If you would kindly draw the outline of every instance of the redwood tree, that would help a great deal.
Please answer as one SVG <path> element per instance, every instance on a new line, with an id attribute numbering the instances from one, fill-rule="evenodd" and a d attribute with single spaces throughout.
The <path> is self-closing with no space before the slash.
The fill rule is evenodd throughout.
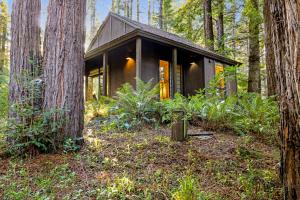
<path id="1" fill-rule="evenodd" d="M 210 0 L 205 0 L 203 1 L 204 17 L 204 29 L 205 41 L 205 45 L 209 50 L 214 51 L 214 37 L 213 30 L 212 13 L 212 1 Z"/>
<path id="2" fill-rule="evenodd" d="M 265 0 L 264 3 L 264 21 L 265 41 L 265 58 L 266 62 L 267 82 L 267 95 L 270 96 L 276 95 L 276 86 L 275 67 L 275 63 L 274 52 L 272 44 L 272 40 L 271 38 L 272 32 L 271 15 L 269 7 L 272 0 Z"/>
<path id="3" fill-rule="evenodd" d="M 284 199 L 295 200 L 300 198 L 300 116 L 300 51 L 299 47 L 300 35 L 300 0 L 271 0 L 266 2 L 268 11 L 271 15 L 270 19 L 272 31 L 267 32 L 272 40 L 272 46 L 274 50 L 275 67 L 277 80 L 277 84 L 280 106 L 280 120 L 281 158 L 281 176 L 284 188 Z"/>
<path id="4" fill-rule="evenodd" d="M 62 132 L 66 136 L 72 137 L 74 139 L 82 137 L 83 121 L 83 112 L 84 108 L 83 95 L 84 58 L 84 40 L 85 34 L 84 21 L 86 9 L 86 0 L 50 0 L 48 7 L 48 15 L 45 33 L 44 50 L 44 61 L 43 63 L 45 79 L 45 84 L 44 107 L 46 110 L 60 108 L 65 109 L 67 112 L 66 116 L 67 120 Z"/>
<path id="5" fill-rule="evenodd" d="M 21 76 L 23 71 L 26 70 L 29 74 L 33 72 L 33 64 L 29 61 L 33 58 L 37 61 L 40 57 L 40 32 L 39 21 L 40 11 L 41 7 L 40 0 L 14 0 L 13 3 L 11 19 L 11 36 L 10 59 L 10 71 L 9 94 L 9 101 L 10 105 L 16 103 L 20 103 L 23 98 L 27 96 L 26 90 L 22 87 L 24 86 L 17 81 Z M 16 117 L 17 113 L 15 113 L 10 109 L 9 113 L 10 117 Z"/>

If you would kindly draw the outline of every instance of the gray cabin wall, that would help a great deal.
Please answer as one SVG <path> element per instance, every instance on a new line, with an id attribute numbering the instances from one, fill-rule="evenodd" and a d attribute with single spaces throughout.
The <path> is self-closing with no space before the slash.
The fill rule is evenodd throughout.
<path id="1" fill-rule="evenodd" d="M 184 62 L 180 63 L 183 67 L 183 87 L 184 89 L 183 94 L 186 96 L 196 95 L 196 90 L 198 90 L 202 88 L 204 88 L 204 63 L 203 58 L 199 58 L 195 60 L 185 60 Z"/>
<path id="2" fill-rule="evenodd" d="M 228 75 L 225 77 L 226 87 L 226 94 L 227 96 L 233 94 L 237 93 L 237 84 L 236 69 L 233 73 L 233 71 L 226 73 Z M 224 65 L 226 71 L 226 67 L 230 67 L 228 65 Z"/>
<path id="3" fill-rule="evenodd" d="M 108 56 L 109 70 L 109 88 L 108 92 L 109 96 L 114 96 L 116 92 L 123 84 L 128 83 L 135 87 L 136 83 L 135 76 L 136 78 L 136 72 L 135 57 L 135 53 L 133 50 L 129 50 L 134 48 L 133 43 L 130 43 L 109 52 Z M 129 60 L 125 59 L 127 58 L 131 58 Z"/>
<path id="4" fill-rule="evenodd" d="M 215 74 L 215 63 L 217 62 L 212 59 L 204 57 L 204 63 L 205 69 L 204 67 L 205 81 L 205 87 L 208 87 L 211 80 L 214 78 Z M 230 73 L 226 73 L 225 82 L 226 95 L 230 95 L 236 93 L 237 93 L 237 85 L 236 72 L 232 72 Z M 229 67 L 229 66 L 223 63 L 218 61 L 218 62 L 223 64 L 224 65 L 224 69 L 226 72 L 226 68 Z"/>
<path id="5" fill-rule="evenodd" d="M 147 82 L 152 79 L 154 84 L 159 83 L 159 60 L 161 60 L 168 61 L 171 68 L 172 50 L 170 47 L 165 46 L 146 40 L 142 39 L 142 62 L 141 77 L 144 82 Z"/>
<path id="6" fill-rule="evenodd" d="M 215 61 L 212 59 L 204 57 L 204 84 L 206 89 L 209 85 L 210 81 L 214 78 L 215 74 Z"/>
<path id="7" fill-rule="evenodd" d="M 99 29 L 96 35 L 89 48 L 88 47 L 88 51 L 90 51 L 110 42 L 116 39 L 121 37 L 126 34 L 135 30 L 136 28 L 114 16 L 109 15 L 102 25 Z"/>
<path id="8" fill-rule="evenodd" d="M 147 82 L 152 79 L 155 84 L 159 82 L 159 68 L 158 70 L 159 60 L 158 55 L 154 44 L 147 41 L 142 40 L 142 62 L 141 73 L 141 77 L 144 82 Z"/>

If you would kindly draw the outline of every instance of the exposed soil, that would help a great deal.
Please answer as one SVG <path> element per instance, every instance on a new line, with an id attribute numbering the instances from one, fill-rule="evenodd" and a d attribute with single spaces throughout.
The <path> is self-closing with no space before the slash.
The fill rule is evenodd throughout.
<path id="1" fill-rule="evenodd" d="M 268 172 L 270 178 L 263 182 L 259 181 L 253 185 L 260 183 L 266 188 L 260 189 L 267 194 L 262 198 L 280 199 L 280 185 L 277 177 L 279 153 L 277 148 L 262 143 L 252 137 L 242 137 L 229 133 L 216 133 L 210 138 L 190 137 L 186 142 L 173 142 L 169 140 L 170 132 L 168 128 L 157 130 L 145 129 L 137 133 L 99 133 L 91 127 L 85 130 L 86 136 L 86 144 L 79 152 L 68 154 L 63 153 L 48 155 L 39 155 L 32 159 L 25 159 L 21 161 L 11 158 L 0 159 L 0 187 L 0 196 L 7 197 L 7 191 L 11 189 L 12 182 L 18 184 L 18 190 L 26 185 L 30 188 L 31 194 L 41 190 L 41 186 L 37 183 L 37 179 L 53 179 L 48 188 L 53 198 L 59 199 L 66 197 L 74 198 L 74 194 L 81 191 L 77 199 L 94 199 L 99 198 L 99 191 L 113 185 L 116 180 L 125 177 L 132 181 L 134 186 L 132 190 L 120 189 L 121 195 L 112 196 L 111 199 L 146 199 L 146 193 L 150 195 L 151 199 L 171 199 L 173 190 L 178 188 L 178 180 L 189 174 L 199 181 L 200 190 L 213 195 L 212 199 L 241 199 L 249 188 L 241 183 L 239 176 L 249 174 L 249 165 L 254 169 Z M 55 176 L 62 176 L 56 174 L 55 167 L 67 165 L 66 178 L 69 173 L 74 173 L 74 180 L 62 187 L 58 187 L 62 180 Z M 190 126 L 190 133 L 198 133 L 201 129 Z M 25 177 L 19 171 L 24 169 L 29 175 Z M 24 179 L 28 179 L 25 185 L 23 183 Z M 271 190 L 267 190 L 269 186 L 273 186 Z"/>

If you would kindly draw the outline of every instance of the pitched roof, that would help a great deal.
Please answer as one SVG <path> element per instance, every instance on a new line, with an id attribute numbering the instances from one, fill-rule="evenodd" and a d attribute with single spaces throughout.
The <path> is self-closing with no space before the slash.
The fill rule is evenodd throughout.
<path id="1" fill-rule="evenodd" d="M 123 16 L 117 14 L 112 12 L 110 12 L 108 16 L 112 16 L 115 17 L 128 24 L 135 28 L 140 34 L 141 32 L 143 37 L 145 35 L 143 34 L 150 35 L 160 37 L 165 39 L 171 42 L 175 46 L 179 46 L 184 48 L 195 52 L 208 57 L 211 58 L 216 59 L 216 60 L 225 62 L 225 63 L 234 65 L 241 64 L 238 62 L 233 60 L 216 53 L 198 45 L 184 38 L 172 33 L 168 32 L 165 31 L 143 23 L 135 21 Z M 99 32 L 98 30 L 98 32 L 94 39 L 96 38 Z M 99 31 L 102 28 L 100 27 Z"/>

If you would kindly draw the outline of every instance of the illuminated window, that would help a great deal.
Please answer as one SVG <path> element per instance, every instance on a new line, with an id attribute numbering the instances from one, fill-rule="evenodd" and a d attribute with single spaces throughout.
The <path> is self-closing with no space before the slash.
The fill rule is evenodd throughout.
<path id="1" fill-rule="evenodd" d="M 225 86 L 224 71 L 224 67 L 223 64 L 219 63 L 216 63 L 215 66 L 215 73 L 218 83 L 218 87 L 220 94 L 224 95 L 222 94 L 224 94 Z"/>

